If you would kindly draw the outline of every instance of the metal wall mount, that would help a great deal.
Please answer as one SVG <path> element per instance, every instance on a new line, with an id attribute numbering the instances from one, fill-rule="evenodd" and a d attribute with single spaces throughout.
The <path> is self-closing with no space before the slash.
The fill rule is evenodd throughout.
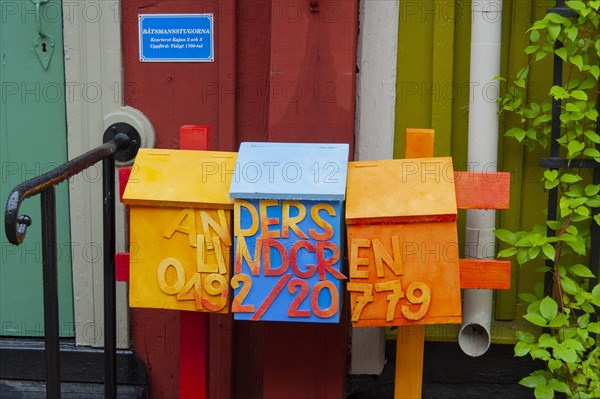
<path id="1" fill-rule="evenodd" d="M 129 145 L 124 148 L 117 150 L 115 157 L 116 162 L 127 164 L 134 160 L 141 145 L 141 138 L 139 132 L 131 124 L 120 122 L 111 125 L 106 129 L 103 135 L 103 143 L 113 140 L 118 133 L 122 133 L 128 136 L 130 140 Z"/>

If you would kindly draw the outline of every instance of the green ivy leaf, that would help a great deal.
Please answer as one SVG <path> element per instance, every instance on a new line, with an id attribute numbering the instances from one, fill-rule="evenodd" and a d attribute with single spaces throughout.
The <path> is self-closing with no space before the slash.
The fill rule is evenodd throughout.
<path id="1" fill-rule="evenodd" d="M 594 322 L 588 324 L 587 329 L 589 332 L 597 334 L 600 334 L 600 322 Z"/>
<path id="2" fill-rule="evenodd" d="M 568 363 L 573 363 L 577 361 L 577 354 L 575 350 L 562 344 L 555 348 L 554 347 L 553 353 L 555 358 L 558 358 Z"/>
<path id="3" fill-rule="evenodd" d="M 560 178 L 561 181 L 569 184 L 576 183 L 582 180 L 582 179 L 579 175 L 571 174 L 566 173 L 568 174 L 563 174 Z M 576 142 L 572 142 L 568 144 L 570 145 Z"/>
<path id="4" fill-rule="evenodd" d="M 585 328 L 589 325 L 590 315 L 591 314 L 585 313 L 584 315 L 580 316 L 577 320 L 578 323 L 580 327 Z"/>
<path id="5" fill-rule="evenodd" d="M 532 313 L 530 313 L 523 315 L 523 319 L 524 318 L 531 323 L 538 326 L 545 327 L 547 326 L 547 322 L 545 318 L 538 314 Z"/>
<path id="6" fill-rule="evenodd" d="M 552 260 L 554 260 L 555 256 L 555 250 L 554 246 L 548 243 L 547 243 L 542 246 L 542 250 L 547 259 Z"/>
<path id="7" fill-rule="evenodd" d="M 539 375 L 533 375 L 533 374 L 524 378 L 519 381 L 519 384 L 524 386 L 528 388 L 534 388 L 538 386 L 545 385 L 546 385 L 546 380 L 544 376 L 537 374 Z"/>
<path id="8" fill-rule="evenodd" d="M 530 293 L 520 293 L 518 296 L 521 300 L 528 303 L 532 303 L 538 300 L 538 298 L 534 295 Z"/>
<path id="9" fill-rule="evenodd" d="M 586 101 L 588 100 L 588 96 L 587 95 L 584 91 L 580 90 L 576 90 L 572 92 L 571 91 L 570 96 L 578 100 Z"/>
<path id="10" fill-rule="evenodd" d="M 570 8 L 577 11 L 582 11 L 580 10 L 586 9 L 586 5 L 582 1 L 576 0 L 572 0 L 574 1 L 566 1 L 565 4 Z"/>
<path id="11" fill-rule="evenodd" d="M 545 348 L 549 348 L 547 347 L 553 348 L 558 346 L 558 343 L 555 337 L 547 333 L 543 333 L 538 339 L 538 343 L 540 347 Z"/>
<path id="12" fill-rule="evenodd" d="M 566 277 L 561 277 L 561 283 L 564 291 L 569 294 L 571 295 L 575 295 L 576 294 L 578 290 L 578 286 L 573 280 L 568 277 L 564 276 Z"/>
<path id="13" fill-rule="evenodd" d="M 591 130 L 586 130 L 584 133 L 585 137 L 586 137 L 591 141 L 596 144 L 599 144 L 600 142 L 600 135 L 599 135 L 595 132 Z"/>
<path id="14" fill-rule="evenodd" d="M 569 97 L 569 94 L 563 87 L 559 86 L 552 86 L 550 93 L 556 100 L 564 99 Z"/>
<path id="15" fill-rule="evenodd" d="M 549 170 L 551 169 L 544 171 L 544 178 L 547 180 L 551 181 L 555 180 L 558 176 L 559 173 L 558 170 Z"/>
<path id="16" fill-rule="evenodd" d="M 514 356 L 519 357 L 525 356 L 526 355 L 530 352 L 531 348 L 530 344 L 529 344 L 525 342 L 517 342 L 517 343 L 514 348 Z"/>
<path id="17" fill-rule="evenodd" d="M 534 390 L 534 394 L 536 398 L 537 399 L 554 399 L 554 389 L 547 385 L 539 385 L 541 386 L 537 386 Z"/>
<path id="18" fill-rule="evenodd" d="M 552 318 L 548 324 L 549 327 L 558 328 L 558 327 L 567 326 L 569 325 L 569 319 L 567 315 L 563 314 L 558 314 L 556 317 Z"/>
<path id="19" fill-rule="evenodd" d="M 600 192 L 600 184 L 596 185 L 590 184 L 586 186 L 584 190 L 586 195 L 589 197 L 590 197 L 594 196 Z"/>
<path id="20" fill-rule="evenodd" d="M 498 257 L 503 258 L 507 258 L 515 255 L 518 251 L 518 249 L 513 247 L 512 247 L 510 248 L 509 248 L 502 250 L 498 253 Z"/>
<path id="21" fill-rule="evenodd" d="M 585 255 L 586 251 L 585 242 L 582 237 L 574 237 L 577 239 L 571 242 L 567 242 L 567 245 L 573 249 L 577 254 L 581 255 Z"/>
<path id="22" fill-rule="evenodd" d="M 576 264 L 568 268 L 569 271 L 576 276 L 587 278 L 592 278 L 596 277 L 594 275 L 589 268 L 581 264 Z"/>
<path id="23" fill-rule="evenodd" d="M 518 238 L 516 234 L 508 230 L 504 229 L 496 229 L 494 232 L 495 234 L 498 239 L 511 245 L 513 245 L 517 242 Z"/>
<path id="24" fill-rule="evenodd" d="M 538 359 L 542 359 L 540 360 L 546 361 L 550 360 L 551 356 L 549 352 L 547 350 L 543 349 L 534 349 L 536 350 L 531 350 L 530 354 L 533 360 Z"/>
<path id="25" fill-rule="evenodd" d="M 569 62 L 570 62 L 576 66 L 581 71 L 582 71 L 584 64 L 582 56 L 578 54 L 569 58 Z"/>
<path id="26" fill-rule="evenodd" d="M 548 366 L 551 372 L 559 369 L 561 368 L 563 363 L 560 360 L 552 359 L 548 361 Z"/>
<path id="27" fill-rule="evenodd" d="M 542 302 L 540 302 L 540 313 L 547 319 L 545 320 L 550 320 L 553 318 L 558 314 L 558 305 L 557 305 L 555 300 L 547 296 L 546 298 L 542 299 Z"/>
<path id="28" fill-rule="evenodd" d="M 577 141 L 578 140 L 573 140 L 568 143 L 567 147 L 568 151 L 568 158 L 571 159 L 575 158 L 578 155 L 583 151 L 585 147 L 585 143 Z M 581 178 L 578 179 L 581 180 Z"/>
<path id="29" fill-rule="evenodd" d="M 565 382 L 557 380 L 558 379 L 551 379 L 548 385 L 556 391 L 559 392 L 566 393 L 570 392 L 570 390 L 568 386 Z"/>
<path id="30" fill-rule="evenodd" d="M 568 53 L 567 55 L 567 50 L 563 47 L 562 47 L 555 50 L 555 54 L 560 57 L 563 61 L 567 61 Z"/>

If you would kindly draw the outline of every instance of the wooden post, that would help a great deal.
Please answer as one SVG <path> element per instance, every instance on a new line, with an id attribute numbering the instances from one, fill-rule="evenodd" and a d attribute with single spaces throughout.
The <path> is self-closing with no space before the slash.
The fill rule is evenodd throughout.
<path id="1" fill-rule="evenodd" d="M 207 335 L 209 314 L 180 311 L 179 323 L 180 327 L 179 354 L 179 373 L 180 399 L 203 399 L 207 397 L 208 388 L 207 383 L 208 339 Z M 209 150 L 210 142 L 210 126 L 203 126 L 185 125 L 180 128 L 180 149 L 193 150 Z"/>
<path id="2" fill-rule="evenodd" d="M 414 325 L 409 327 L 398 327 L 397 334 L 397 341 L 395 378 L 394 395 L 395 399 L 412 399 L 421 398 L 422 394 L 423 359 L 424 351 L 425 325 Z M 406 158 L 428 158 L 434 156 L 434 130 L 430 129 L 406 129 Z"/>

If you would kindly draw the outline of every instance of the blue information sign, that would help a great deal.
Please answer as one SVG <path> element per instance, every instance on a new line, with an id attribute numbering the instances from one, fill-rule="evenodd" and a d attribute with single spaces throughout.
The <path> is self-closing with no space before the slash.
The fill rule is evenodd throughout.
<path id="1" fill-rule="evenodd" d="M 214 37 L 213 14 L 140 14 L 139 19 L 139 39 L 140 61 L 145 62 L 214 62 Z"/>

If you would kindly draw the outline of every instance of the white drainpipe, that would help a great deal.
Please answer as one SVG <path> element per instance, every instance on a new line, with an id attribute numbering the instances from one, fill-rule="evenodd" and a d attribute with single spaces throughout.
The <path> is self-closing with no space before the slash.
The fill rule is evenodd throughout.
<path id="1" fill-rule="evenodd" d="M 472 22 L 470 76 L 471 85 L 468 136 L 468 159 L 469 171 L 478 172 L 493 172 L 497 171 L 498 149 L 498 120 L 496 99 L 498 94 L 498 82 L 491 79 L 500 74 L 501 25 L 502 0 L 474 0 L 472 4 Z M 458 340 L 460 347 L 468 356 L 482 356 L 489 347 L 491 340 L 490 332 L 492 312 L 493 290 L 466 289 L 463 296 L 463 324 L 459 333 Z M 495 210 L 468 210 L 466 217 L 466 258 L 493 258 L 495 254 Z"/>

